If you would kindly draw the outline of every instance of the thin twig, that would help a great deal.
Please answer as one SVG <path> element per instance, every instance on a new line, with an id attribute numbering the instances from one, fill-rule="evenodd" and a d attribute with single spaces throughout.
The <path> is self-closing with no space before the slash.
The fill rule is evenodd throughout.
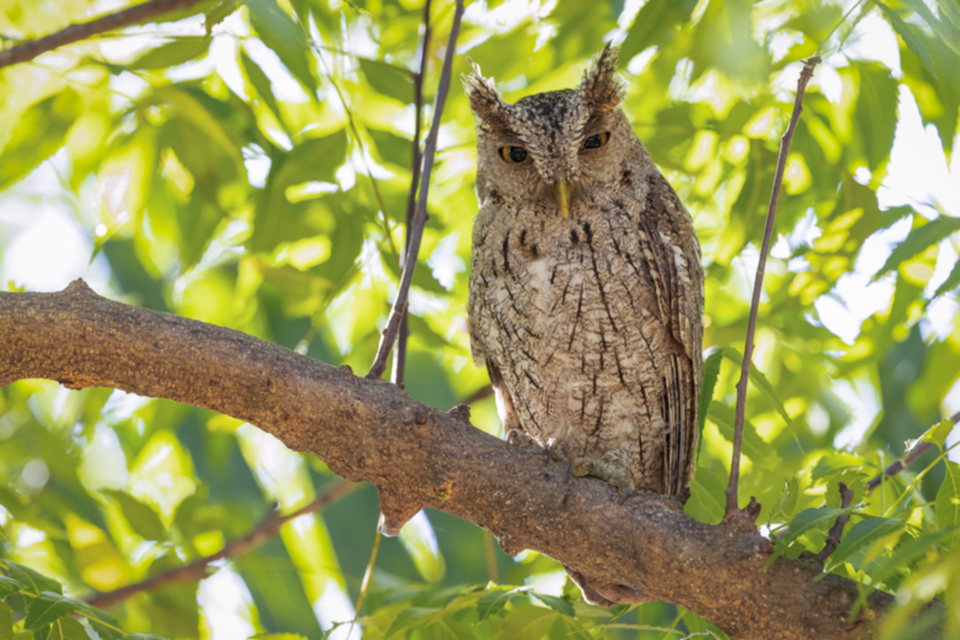
<path id="1" fill-rule="evenodd" d="M 431 33 L 430 20 L 431 0 L 425 0 L 423 18 L 424 32 L 421 50 L 420 68 L 414 79 L 415 109 L 415 127 L 412 146 L 412 173 L 405 219 L 405 233 L 404 248 L 402 260 L 406 262 L 409 251 L 413 218 L 416 210 L 417 194 L 422 158 L 420 144 L 423 103 L 423 84 L 426 74 Z M 407 312 L 404 308 L 399 330 L 397 346 L 393 361 L 393 369 L 391 377 L 394 384 L 402 385 L 404 377 L 408 335 L 409 335 Z"/>
<path id="2" fill-rule="evenodd" d="M 451 79 L 453 58 L 455 54 L 457 37 L 463 12 L 463 0 L 457 0 L 452 26 L 446 47 L 445 57 L 432 112 L 433 116 L 430 130 L 425 143 L 424 160 L 416 212 L 414 217 L 409 247 L 405 261 L 397 294 L 386 325 L 383 330 L 376 357 L 366 377 L 376 379 L 381 377 L 386 367 L 386 363 L 397 337 L 401 320 L 406 309 L 408 295 L 416 265 L 422 237 L 427 218 L 427 200 L 430 178 L 434 161 L 441 118 Z"/>
<path id="3" fill-rule="evenodd" d="M 790 145 L 802 108 L 802 101 L 805 89 L 820 59 L 814 56 L 806 60 L 799 79 L 794 107 L 789 124 L 782 138 L 776 171 L 755 280 L 746 338 L 741 376 L 737 386 L 737 399 L 732 461 L 729 485 L 725 491 L 726 497 L 726 513 L 729 514 L 738 509 L 738 484 L 747 388 L 751 361 L 753 353 L 757 317 L 767 257 L 769 253 L 777 204 Z"/>
<path id="4" fill-rule="evenodd" d="M 201 0 L 151 0 L 142 4 L 109 14 L 85 23 L 77 23 L 41 38 L 24 42 L 5 50 L 0 50 L 0 68 L 31 60 L 46 52 L 90 37 L 101 33 L 139 24 L 150 18 L 174 11 L 185 9 L 199 2 Z"/>
<path id="5" fill-rule="evenodd" d="M 850 518 L 850 513 L 844 513 L 837 517 L 835 524 L 830 530 L 824 547 L 818 555 L 819 559 L 824 562 L 836 549 L 840 542 L 844 526 Z M 854 495 L 853 491 L 849 489 L 844 482 L 838 482 L 841 498 L 841 509 L 850 509 Z"/>
<path id="6" fill-rule="evenodd" d="M 189 564 L 155 574 L 140 582 L 112 591 L 95 595 L 86 599 L 89 604 L 102 609 L 113 605 L 141 592 L 151 591 L 175 582 L 196 582 L 208 577 L 208 568 L 211 563 L 226 558 L 238 557 L 263 544 L 276 535 L 283 524 L 302 515 L 320 511 L 347 495 L 360 485 L 340 480 L 330 482 L 326 489 L 310 503 L 288 514 L 282 515 L 275 511 L 270 511 L 247 535 L 226 544 L 222 550 L 214 554 L 200 558 Z"/>
<path id="7" fill-rule="evenodd" d="M 924 441 L 916 444 L 910 452 L 902 459 L 898 460 L 885 469 L 882 473 L 878 474 L 867 483 L 867 493 L 869 494 L 882 484 L 885 477 L 890 477 L 896 475 L 929 450 L 933 443 L 929 441 Z M 954 423 L 960 422 L 960 411 L 949 418 Z"/>

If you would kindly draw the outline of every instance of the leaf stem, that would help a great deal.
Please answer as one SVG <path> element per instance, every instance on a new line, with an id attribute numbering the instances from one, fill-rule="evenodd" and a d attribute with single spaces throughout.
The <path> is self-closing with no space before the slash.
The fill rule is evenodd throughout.
<path id="1" fill-rule="evenodd" d="M 771 197 L 756 274 L 750 311 L 740 380 L 737 385 L 737 399 L 730 481 L 726 490 L 726 513 L 730 514 L 738 509 L 738 488 L 743 426 L 745 415 L 746 394 L 753 351 L 757 317 L 766 263 L 770 248 L 774 220 L 787 157 L 792 139 L 802 108 L 802 101 L 805 89 L 820 59 L 815 56 L 806 60 L 798 81 L 797 92 L 793 110 L 789 124 L 781 139 L 781 144 Z"/>

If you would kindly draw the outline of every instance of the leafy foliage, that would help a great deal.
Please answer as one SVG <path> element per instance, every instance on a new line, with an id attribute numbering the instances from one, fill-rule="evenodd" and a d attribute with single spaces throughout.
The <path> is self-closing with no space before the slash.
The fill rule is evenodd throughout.
<path id="1" fill-rule="evenodd" d="M 910 613 L 933 593 L 958 607 L 960 468 L 947 451 L 956 441 L 940 407 L 954 409 L 960 350 L 957 199 L 896 198 L 885 188 L 918 159 L 899 149 L 913 105 L 944 163 L 952 157 L 960 113 L 960 10 L 954 0 L 861 2 L 813 0 L 504 3 L 469 3 L 453 71 L 466 72 L 468 55 L 499 82 L 508 99 L 573 85 L 605 37 L 622 43 L 621 70 L 630 87 L 625 106 L 637 133 L 695 217 L 706 273 L 706 364 L 698 470 L 686 511 L 702 521 L 719 522 L 729 465 L 735 397 L 759 235 L 768 204 L 779 136 L 787 125 L 800 61 L 817 53 L 824 58 L 804 101 L 777 215 L 778 242 L 768 265 L 748 402 L 740 502 L 755 494 L 779 554 L 817 553 L 840 510 L 838 481 L 854 490 L 852 518 L 826 570 L 899 594 L 903 609 L 888 620 L 887 637 L 910 637 Z M 414 81 L 419 67 L 423 5 L 406 0 L 228 0 L 202 3 L 153 25 L 91 39 L 0 72 L 0 277 L 8 290 L 55 290 L 81 275 L 107 296 L 239 329 L 329 362 L 366 370 L 396 290 L 412 159 Z M 133 596 L 104 614 L 77 599 L 131 584 L 211 554 L 249 531 L 273 501 L 292 511 L 331 479 L 323 463 L 288 451 L 255 428 L 207 411 L 103 389 L 72 390 L 30 379 L 0 390 L 0 637 L 51 638 L 198 638 L 227 623 L 232 638 L 345 638 L 358 625 L 366 638 L 663 637 L 723 633 L 691 613 L 661 602 L 605 612 L 585 605 L 554 561 L 530 552 L 510 559 L 473 527 L 437 512 L 413 520 L 400 539 L 383 540 L 367 601 L 354 626 L 354 608 L 374 536 L 378 508 L 372 488 L 356 492 L 321 514 L 302 517 L 267 544 L 220 567 L 204 582 L 174 583 Z M 465 96 L 454 86 L 442 117 L 441 141 L 429 201 L 429 219 L 412 292 L 406 389 L 415 399 L 445 409 L 485 386 L 486 374 L 472 363 L 464 315 L 473 213 L 473 123 Z M 0 14 L 4 47 L 88 19 L 88 0 L 11 1 Z M 424 103 L 433 98 L 452 15 L 451 0 L 432 2 Z M 933 423 L 925 438 L 940 449 L 868 494 L 867 483 Z M 474 424 L 498 432 L 492 399 L 474 405 Z M 960 635 L 960 622 L 949 617 L 946 637 Z"/>

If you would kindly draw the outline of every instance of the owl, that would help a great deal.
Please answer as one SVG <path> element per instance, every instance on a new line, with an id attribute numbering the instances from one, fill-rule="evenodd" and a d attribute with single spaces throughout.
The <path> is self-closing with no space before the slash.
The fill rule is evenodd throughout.
<path id="1" fill-rule="evenodd" d="M 474 360 L 487 368 L 503 425 L 514 440 L 530 440 L 570 459 L 575 476 L 594 476 L 615 485 L 624 497 L 635 489 L 682 497 L 692 479 L 698 430 L 697 409 L 702 373 L 703 274 L 692 218 L 634 133 L 619 105 L 625 92 L 615 68 L 618 51 L 608 45 L 594 60 L 578 88 L 535 94 L 509 105 L 477 66 L 463 80 L 478 127 L 478 167 L 476 189 L 480 207 L 474 223 L 469 298 L 469 327 Z"/>

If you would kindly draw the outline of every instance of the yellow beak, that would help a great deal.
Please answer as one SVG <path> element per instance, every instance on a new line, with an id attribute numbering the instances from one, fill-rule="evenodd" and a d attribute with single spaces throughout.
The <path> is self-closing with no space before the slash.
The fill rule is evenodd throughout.
<path id="1" fill-rule="evenodd" d="M 570 217 L 569 216 L 570 188 L 568 183 L 563 178 L 557 179 L 556 188 L 556 198 L 564 218 Z"/>

